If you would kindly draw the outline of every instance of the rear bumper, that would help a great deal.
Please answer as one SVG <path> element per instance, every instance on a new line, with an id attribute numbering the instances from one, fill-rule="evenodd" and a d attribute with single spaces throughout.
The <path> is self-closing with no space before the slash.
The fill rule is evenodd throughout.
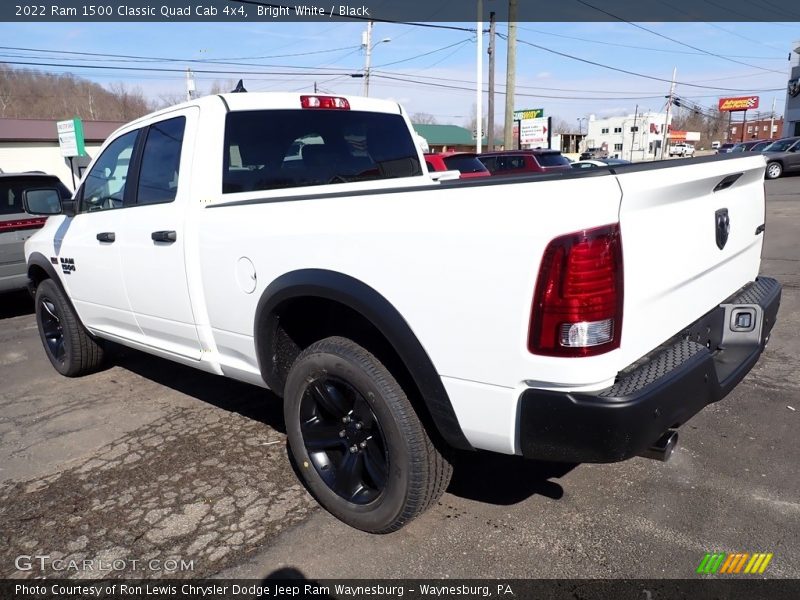
<path id="1" fill-rule="evenodd" d="M 620 373 L 613 387 L 592 393 L 558 392 L 531 388 L 524 391 L 520 398 L 519 436 L 522 454 L 533 459 L 576 462 L 615 462 L 639 455 L 656 441 L 666 430 L 683 424 L 708 404 L 724 398 L 744 377 L 756 363 L 768 340 L 780 306 L 781 284 L 773 279 L 760 277 L 687 328 L 673 339 Z M 760 327 L 748 333 L 731 331 L 732 314 L 740 310 L 750 310 L 759 315 Z"/>

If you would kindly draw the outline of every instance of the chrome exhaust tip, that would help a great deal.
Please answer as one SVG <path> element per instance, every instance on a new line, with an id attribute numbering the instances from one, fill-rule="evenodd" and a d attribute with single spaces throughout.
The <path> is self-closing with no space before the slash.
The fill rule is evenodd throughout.
<path id="1" fill-rule="evenodd" d="M 678 432 L 674 430 L 667 430 L 653 445 L 643 452 L 640 456 L 665 462 L 669 460 L 677 445 L 678 437 Z"/>

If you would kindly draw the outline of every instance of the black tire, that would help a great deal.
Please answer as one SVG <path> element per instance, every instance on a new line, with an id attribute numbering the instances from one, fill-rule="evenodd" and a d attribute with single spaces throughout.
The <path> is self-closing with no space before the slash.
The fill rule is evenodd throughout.
<path id="1" fill-rule="evenodd" d="M 766 179 L 775 179 L 779 178 L 782 174 L 783 168 L 781 163 L 772 161 L 767 164 L 765 175 Z"/>
<path id="2" fill-rule="evenodd" d="M 375 356 L 351 340 L 340 337 L 329 337 L 313 344 L 303 351 L 293 364 L 286 383 L 284 405 L 287 433 L 292 454 L 308 488 L 322 506 L 335 516 L 352 527 L 371 533 L 385 533 L 396 531 L 423 512 L 443 494 L 450 480 L 452 468 L 433 445 L 404 391 L 391 374 Z"/>
<path id="3" fill-rule="evenodd" d="M 91 337 L 80 322 L 72 307 L 57 284 L 49 279 L 45 279 L 38 285 L 35 296 L 35 311 L 38 330 L 47 356 L 54 368 L 61 374 L 68 377 L 75 377 L 93 372 L 101 366 L 105 352 L 100 343 Z"/>

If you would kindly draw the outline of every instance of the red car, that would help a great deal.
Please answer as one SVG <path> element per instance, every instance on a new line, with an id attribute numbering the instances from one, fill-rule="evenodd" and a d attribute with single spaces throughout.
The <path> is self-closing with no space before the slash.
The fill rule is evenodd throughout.
<path id="1" fill-rule="evenodd" d="M 424 157 L 429 171 L 444 171 L 457 170 L 461 173 L 460 178 L 470 178 L 491 176 L 491 174 L 478 158 L 475 153 L 455 152 L 446 152 L 434 154 L 425 154 Z"/>
<path id="2" fill-rule="evenodd" d="M 492 175 L 505 175 L 535 173 L 546 173 L 562 171 L 571 171 L 571 162 L 557 150 L 543 149 L 535 149 L 531 150 L 514 150 L 482 153 L 477 157 L 486 167 Z"/>

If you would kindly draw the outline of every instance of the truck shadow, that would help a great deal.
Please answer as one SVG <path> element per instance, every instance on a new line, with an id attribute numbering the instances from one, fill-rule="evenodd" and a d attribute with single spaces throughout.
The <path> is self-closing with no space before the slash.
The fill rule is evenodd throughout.
<path id="1" fill-rule="evenodd" d="M 281 433 L 286 433 L 281 399 L 268 390 L 204 372 L 121 346 L 113 345 L 109 348 L 111 355 L 111 362 L 140 376 L 211 405 L 263 423 Z M 576 467 L 576 463 L 555 463 L 529 460 L 518 456 L 511 456 L 480 451 L 476 452 L 453 452 L 450 457 L 454 467 L 453 477 L 447 491 L 455 496 L 495 505 L 511 505 L 521 502 L 534 495 L 540 495 L 556 501 L 565 495 L 562 486 L 550 479 L 562 477 Z M 301 481 L 303 481 L 289 452 L 290 464 Z"/>
<path id="2" fill-rule="evenodd" d="M 550 479 L 562 477 L 579 465 L 575 463 L 559 463 L 529 460 L 518 456 L 512 456 L 478 451 L 480 452 L 460 452 L 451 457 L 454 467 L 454 473 L 447 491 L 452 494 L 463 498 L 496 505 L 510 505 L 518 503 L 534 495 L 539 495 L 555 500 L 562 499 L 564 492 L 562 486 Z"/>
<path id="3" fill-rule="evenodd" d="M 201 371 L 141 352 L 114 344 L 109 347 L 111 363 L 166 387 L 214 406 L 263 423 L 281 433 L 285 433 L 282 400 L 270 391 L 259 387 Z"/>
<path id="4" fill-rule="evenodd" d="M 32 315 L 34 312 L 34 303 L 27 291 L 23 290 L 11 292 L 0 292 L 0 320 L 27 315 Z"/>

